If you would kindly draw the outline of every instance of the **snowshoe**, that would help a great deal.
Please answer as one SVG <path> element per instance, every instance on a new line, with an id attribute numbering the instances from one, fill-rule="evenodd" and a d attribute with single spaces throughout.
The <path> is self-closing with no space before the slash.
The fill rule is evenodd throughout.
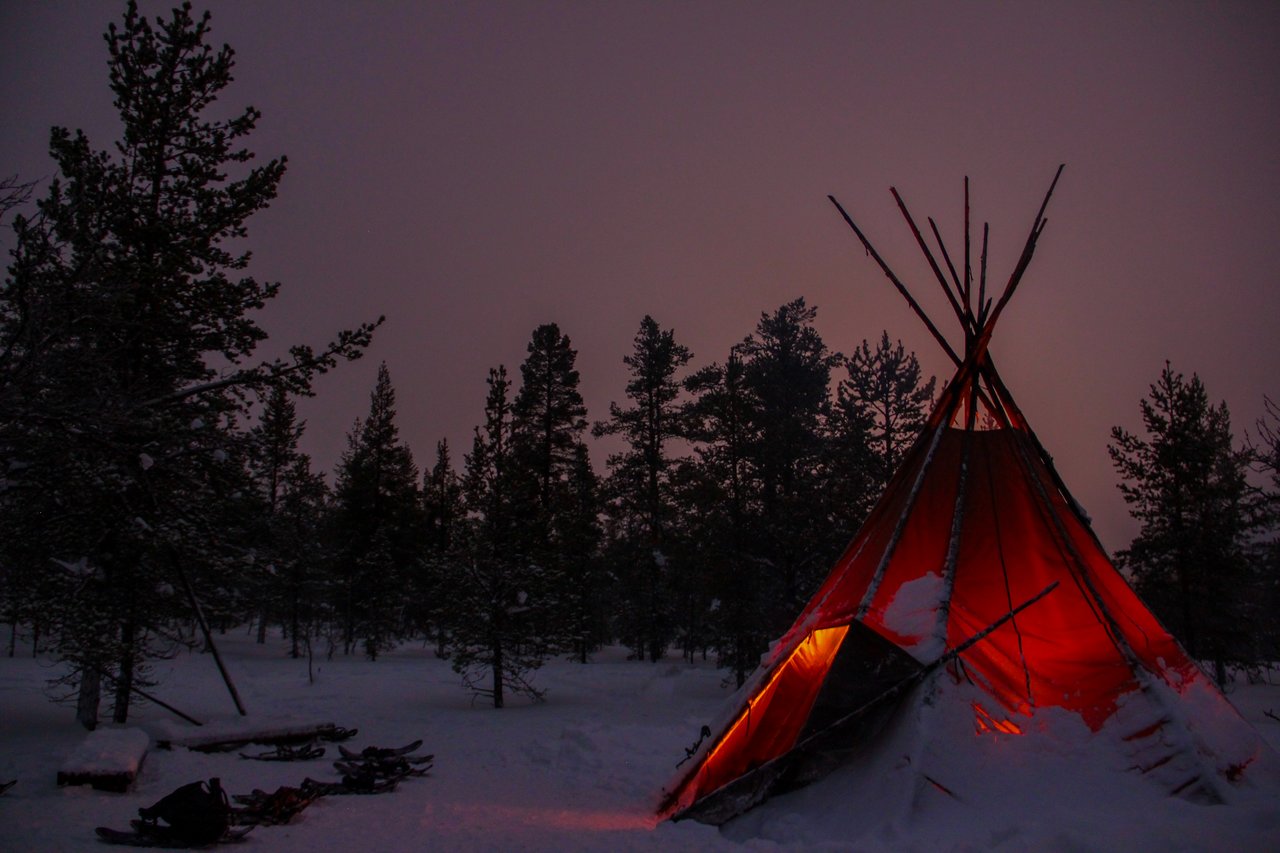
<path id="1" fill-rule="evenodd" d="M 280 744 L 273 750 L 255 754 L 239 753 L 240 757 L 246 759 L 266 761 L 300 761 L 316 759 L 324 756 L 325 748 L 317 745 L 314 740 L 298 747 L 291 747 L 285 744 Z"/>
<path id="2" fill-rule="evenodd" d="M 4 794 L 16 784 L 17 780 L 16 779 L 6 782 L 0 783 L 0 795 Z"/>
<path id="3" fill-rule="evenodd" d="M 232 798 L 244 807 L 232 810 L 232 823 L 243 826 L 287 824 L 322 794 L 318 791 L 286 786 L 282 786 L 271 794 L 256 788 L 250 795 L 237 795 Z"/>
<path id="4" fill-rule="evenodd" d="M 352 759 L 388 758 L 396 756 L 405 756 L 413 752 L 422 746 L 423 741 L 419 739 L 401 747 L 387 748 L 373 746 L 367 747 L 357 753 L 342 746 L 337 747 L 344 758 Z"/>
<path id="5" fill-rule="evenodd" d="M 331 729 L 320 732 L 320 739 L 329 742 L 339 742 L 346 741 L 354 737 L 358 733 L 358 729 L 350 729 L 336 726 Z"/>
<path id="6" fill-rule="evenodd" d="M 145 831 L 134 829 L 126 831 L 103 827 L 96 827 L 95 832 L 100 840 L 108 844 L 175 849 L 190 849 L 205 848 L 216 845 L 243 842 L 251 827 L 240 830 L 228 830 L 213 841 L 191 842 L 170 836 L 164 833 L 156 834 L 154 825 Z M 144 825 L 138 821 L 133 822 Z"/>

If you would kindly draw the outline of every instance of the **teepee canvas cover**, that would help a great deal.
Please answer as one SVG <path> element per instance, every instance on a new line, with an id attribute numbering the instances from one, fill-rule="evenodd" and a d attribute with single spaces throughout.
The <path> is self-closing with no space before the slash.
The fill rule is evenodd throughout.
<path id="1" fill-rule="evenodd" d="M 976 684 L 983 699 L 972 703 L 976 728 L 1014 733 L 1036 709 L 1057 707 L 1077 714 L 1095 733 L 1112 721 L 1135 772 L 1147 774 L 1175 794 L 1218 800 L 1254 758 L 1259 741 L 1116 571 L 997 374 L 988 346 L 995 324 L 1022 276 L 1042 229 L 1051 186 L 1014 272 L 994 308 L 985 295 L 985 236 L 977 294 L 971 274 L 957 275 L 942 246 L 951 281 L 945 277 L 896 192 L 899 204 L 965 331 L 965 355 L 956 354 L 842 208 L 845 220 L 958 365 L 920 436 L 857 535 L 796 621 L 741 691 L 741 701 L 666 792 L 661 813 L 720 824 L 773 793 L 805 784 L 824 774 L 876 734 L 907 695 L 919 700 L 929 678 L 948 677 Z M 969 270 L 967 181 L 965 271 Z"/>

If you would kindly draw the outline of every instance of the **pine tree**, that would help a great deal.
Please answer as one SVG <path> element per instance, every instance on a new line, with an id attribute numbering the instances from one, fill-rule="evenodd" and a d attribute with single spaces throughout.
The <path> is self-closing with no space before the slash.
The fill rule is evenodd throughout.
<path id="1" fill-rule="evenodd" d="M 879 494 L 884 489 L 927 420 L 933 399 L 936 376 L 922 383 L 922 372 L 915 354 L 906 352 L 902 342 L 892 345 L 886 331 L 873 351 L 867 339 L 844 361 L 849 375 L 838 387 L 838 407 L 851 419 L 857 419 L 860 414 L 870 420 L 870 441 L 876 463 L 874 492 Z"/>
<path id="2" fill-rule="evenodd" d="M 1272 661 L 1280 658 L 1280 406 L 1269 397 L 1264 397 L 1264 414 L 1256 421 L 1257 444 L 1252 447 L 1256 470 L 1265 478 L 1259 501 L 1259 525 L 1262 530 L 1251 548 L 1251 559 L 1257 592 L 1251 603 L 1256 623 L 1259 627 L 1255 647 L 1255 660 Z"/>
<path id="3" fill-rule="evenodd" d="M 663 331 L 650 316 L 645 316 L 633 343 L 632 354 L 623 358 L 631 376 L 624 391 L 632 406 L 624 409 L 615 402 L 610 405 L 610 420 L 598 422 L 592 431 L 596 436 L 622 434 L 628 449 L 610 456 L 608 492 L 617 530 L 633 538 L 625 547 L 619 542 L 619 550 L 633 558 L 623 563 L 626 576 L 622 592 L 638 657 L 658 661 L 670 643 L 676 620 L 672 610 L 672 592 L 668 574 L 680 571 L 672 568 L 674 505 L 669 475 L 676 460 L 669 456 L 668 445 L 685 434 L 679 400 L 683 389 L 678 374 L 693 357 L 687 348 L 675 342 L 673 331 Z"/>
<path id="4" fill-rule="evenodd" d="M 599 484 L 590 462 L 585 445 L 579 445 L 568 485 L 568 502 L 563 511 L 560 526 L 560 546 L 563 578 L 559 611 L 562 622 L 556 633 L 563 638 L 574 658 L 585 665 L 590 654 L 600 647 L 608 636 L 607 619 L 605 612 L 606 574 L 602 562 L 601 548 L 603 535 L 600 524 Z"/>
<path id="5" fill-rule="evenodd" d="M 579 374 L 575 366 L 577 353 L 555 324 L 545 324 L 534 329 L 521 370 L 521 385 L 512 405 L 511 486 L 517 493 L 521 511 L 516 517 L 513 556 L 526 563 L 538 592 L 529 613 L 549 648 L 572 644 L 562 631 L 572 621 L 567 614 L 566 537 L 576 502 L 572 486 L 579 459 L 587 452 L 582 438 L 587 426 L 586 409 L 579 391 Z M 526 587 L 532 597 L 535 586 Z"/>
<path id="6" fill-rule="evenodd" d="M 564 488 L 574 464 L 586 425 L 586 409 L 579 391 L 579 374 L 575 367 L 576 355 L 568 337 L 553 323 L 536 327 L 528 347 L 528 355 L 521 366 L 522 384 L 512 406 L 513 461 L 527 478 L 532 503 L 529 509 L 537 516 L 533 535 L 536 543 L 545 547 L 553 536 L 555 517 L 564 499 Z"/>
<path id="7" fill-rule="evenodd" d="M 521 693 L 540 701 L 543 693 L 532 685 L 532 673 L 541 666 L 550 650 L 542 632 L 542 574 L 517 552 L 518 514 L 525 512 L 514 484 L 512 407 L 510 401 L 510 384 L 504 366 L 489 371 L 484 426 L 476 428 L 471 453 L 466 456 L 464 482 L 467 518 L 457 533 L 446 582 L 451 664 L 462 677 L 464 686 L 476 695 L 489 697 L 496 709 L 505 706 L 507 693 Z"/>
<path id="8" fill-rule="evenodd" d="M 441 440 L 437 445 L 436 462 L 424 476 L 422 495 L 424 530 L 424 550 L 412 587 L 417 627 L 429 636 L 435 636 L 437 657 L 445 657 L 448 638 L 447 609 L 451 604 L 447 595 L 446 577 L 449 563 L 455 552 L 459 533 L 465 521 L 462 480 L 453 468 L 448 440 Z"/>
<path id="9" fill-rule="evenodd" d="M 348 447 L 337 467 L 332 526 L 341 594 L 339 609 L 342 614 L 344 653 L 349 654 L 357 641 L 363 642 L 367 656 L 373 659 L 403 632 L 406 587 L 414 564 L 420 557 L 421 527 L 417 486 L 418 474 L 410 449 L 400 441 L 396 420 L 395 393 L 386 363 L 379 366 L 375 387 L 371 394 L 369 415 L 349 434 Z"/>
<path id="10" fill-rule="evenodd" d="M 1233 448 L 1229 413 L 1225 404 L 1211 405 L 1203 383 L 1194 373 L 1189 381 L 1166 364 L 1157 383 L 1151 385 L 1149 398 L 1140 402 L 1145 439 L 1115 426 L 1109 451 L 1121 481 L 1118 487 L 1142 529 L 1127 549 L 1117 554 L 1119 564 L 1131 573 L 1140 594 L 1194 657 L 1215 661 L 1219 682 L 1224 680 L 1226 663 L 1239 660 L 1248 642 L 1249 627 L 1243 619 L 1247 597 L 1251 594 L 1244 545 L 1253 523 L 1245 471 L 1249 454 Z"/>
<path id="11" fill-rule="evenodd" d="M 815 548 L 827 532 L 823 467 L 831 369 L 843 358 L 828 349 L 813 324 L 817 312 L 800 298 L 762 316 L 754 333 L 739 345 L 744 367 L 744 379 L 758 403 L 755 414 L 758 439 L 751 451 L 760 480 L 763 546 L 759 556 L 772 564 L 778 583 L 768 627 L 776 634 L 787 626 L 820 581 L 833 555 L 823 548 Z"/>
<path id="12" fill-rule="evenodd" d="M 135 680 L 144 678 L 148 660 L 172 650 L 175 624 L 185 619 L 191 608 L 169 592 L 185 574 L 213 613 L 237 606 L 236 583 L 248 560 L 237 543 L 246 514 L 242 419 L 250 392 L 276 383 L 305 393 L 314 374 L 360 353 L 374 327 L 343 334 L 320 353 L 296 346 L 288 359 L 249 367 L 246 361 L 266 335 L 252 317 L 279 289 L 245 274 L 250 255 L 231 251 L 247 233 L 246 220 L 272 200 L 285 167 L 283 157 L 252 168 L 245 142 L 260 116 L 252 107 L 228 118 L 210 119 L 211 106 L 231 80 L 233 52 L 208 46 L 209 15 L 194 19 L 188 4 L 152 24 L 130 2 L 121 24 L 108 29 L 109 81 L 124 132 L 112 151 L 94 150 L 85 134 L 54 127 L 49 148 L 59 170 L 32 218 L 14 217 L 15 251 L 0 297 L 0 468 L 9 472 L 10 487 L 0 494 L 0 541 L 19 536 L 34 544 L 20 557 L 46 572 L 53 605 L 47 613 L 58 655 L 79 683 L 81 720 L 95 725 L 99 679 L 114 687 L 114 719 L 125 722 Z M 221 375 L 210 365 L 229 365 Z"/>
<path id="13" fill-rule="evenodd" d="M 291 641 L 290 655 L 299 658 L 304 640 L 309 643 L 309 628 L 321 589 L 319 571 L 325 557 L 319 545 L 321 519 L 325 510 L 327 489 L 322 478 L 311 471 L 310 458 L 297 448 L 306 424 L 297 420 L 296 407 L 285 390 L 279 387 L 271 392 L 259 422 L 250 432 L 249 472 L 262 508 L 257 524 L 259 553 L 255 562 L 257 573 L 251 586 L 252 598 L 258 605 L 258 643 L 264 642 L 269 621 L 276 620 L 283 625 Z"/>
<path id="14" fill-rule="evenodd" d="M 771 639 L 768 609 L 774 591 L 766 562 L 758 554 L 761 548 L 761 490 L 754 450 L 760 443 L 759 400 L 747 383 L 745 367 L 737 353 L 732 353 L 723 366 L 713 364 L 694 373 L 684 384 L 694 398 L 686 408 L 686 429 L 696 444 L 696 462 L 681 467 L 677 480 L 690 550 L 688 564 L 697 567 L 701 578 L 686 581 L 692 591 L 702 590 L 710 640 L 719 651 L 719 665 L 731 668 L 740 687 Z"/>

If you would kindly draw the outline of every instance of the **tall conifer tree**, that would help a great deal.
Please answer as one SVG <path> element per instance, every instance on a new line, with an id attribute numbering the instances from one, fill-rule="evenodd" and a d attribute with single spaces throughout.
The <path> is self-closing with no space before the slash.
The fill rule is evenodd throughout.
<path id="1" fill-rule="evenodd" d="M 62 591 L 52 598 L 58 653 L 80 685 L 80 716 L 87 726 L 96 724 L 100 678 L 114 687 L 116 722 L 125 722 L 135 677 L 168 645 L 169 628 L 191 608 L 165 591 L 185 586 L 176 576 L 185 574 L 210 610 L 220 610 L 246 557 L 236 542 L 246 508 L 234 505 L 243 493 L 244 391 L 278 383 L 304 393 L 314 373 L 359 353 L 373 326 L 343 334 L 320 353 L 294 347 L 290 359 L 254 366 L 245 363 L 266 335 L 253 316 L 279 289 L 245 274 L 250 255 L 232 251 L 247 234 L 247 219 L 272 201 L 285 168 L 283 157 L 251 168 L 252 153 L 244 146 L 260 115 L 254 108 L 229 113 L 211 108 L 232 79 L 233 51 L 209 46 L 210 16 L 194 17 L 188 4 L 152 23 L 130 2 L 121 23 L 107 30 L 109 83 L 124 133 L 112 150 L 95 150 L 84 133 L 53 128 L 49 148 L 58 170 L 34 218 L 15 217 L 16 247 L 0 300 L 0 468 L 24 472 L 0 498 L 0 540 L 39 542 L 43 554 L 29 553 Z"/>
<path id="2" fill-rule="evenodd" d="M 1250 589 L 1244 546 L 1255 519 L 1245 472 L 1249 454 L 1235 448 L 1226 404 L 1211 405 L 1204 385 L 1194 373 L 1189 380 L 1166 364 L 1148 398 L 1139 402 L 1146 438 L 1115 426 L 1109 451 L 1121 481 L 1118 487 L 1142 528 L 1128 548 L 1116 555 L 1121 566 L 1133 574 L 1138 591 L 1193 656 L 1214 661 L 1220 683 L 1225 677 L 1225 664 L 1240 659 L 1249 640 L 1249 627 L 1244 616 Z"/>
<path id="3" fill-rule="evenodd" d="M 611 402 L 609 419 L 595 424 L 594 435 L 620 435 L 626 440 L 626 450 L 609 456 L 608 495 L 617 530 L 632 541 L 616 544 L 625 576 L 620 594 L 626 603 L 627 629 L 640 656 L 656 662 L 672 639 L 676 619 L 673 611 L 675 594 L 668 575 L 679 570 L 672 565 L 675 506 L 669 477 L 675 461 L 669 454 L 670 442 L 683 437 L 680 373 L 693 356 L 687 347 L 677 343 L 672 330 L 663 330 L 651 316 L 645 316 L 633 341 L 633 352 L 624 358 L 630 377 L 624 391 L 630 405 L 626 408 Z"/>
<path id="4" fill-rule="evenodd" d="M 349 438 L 349 447 L 339 463 L 335 488 L 333 528 L 341 587 L 344 652 L 350 653 L 355 642 L 362 641 L 367 655 L 374 659 L 404 629 L 404 593 L 411 574 L 410 568 L 420 557 L 421 527 L 419 512 L 418 473 L 409 448 L 400 441 L 395 408 L 395 394 L 385 362 L 379 368 L 367 418 L 356 426 Z"/>

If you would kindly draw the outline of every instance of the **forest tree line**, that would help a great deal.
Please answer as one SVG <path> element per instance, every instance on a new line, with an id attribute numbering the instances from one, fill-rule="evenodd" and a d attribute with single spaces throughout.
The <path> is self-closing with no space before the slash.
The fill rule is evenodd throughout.
<path id="1" fill-rule="evenodd" d="M 150 663 L 207 642 L 197 625 L 250 626 L 261 642 L 280 631 L 293 655 L 380 655 L 407 639 L 429 643 L 452 662 L 467 687 L 500 706 L 511 693 L 539 696 L 533 673 L 551 655 L 586 661 L 605 644 L 624 643 L 638 660 L 708 656 L 740 684 L 815 589 L 879 495 L 926 419 L 936 389 L 912 353 L 883 333 L 841 355 L 815 329 L 816 308 L 797 298 L 767 313 L 719 360 L 699 367 L 673 330 L 645 316 L 623 356 L 629 379 L 604 414 L 585 410 L 573 342 L 554 322 L 535 327 L 517 371 L 496 364 L 485 378 L 485 403 L 468 448 L 439 443 L 431 459 L 418 462 L 399 434 L 392 374 L 385 363 L 329 484 L 298 445 L 305 429 L 294 406 L 318 375 L 364 353 L 380 320 L 365 323 L 319 346 L 295 345 L 284 359 L 254 361 L 266 333 L 253 319 L 280 287 L 247 275 L 249 253 L 235 251 L 250 216 L 273 200 L 287 164 L 283 157 L 255 166 L 245 144 L 259 117 L 253 107 L 217 120 L 207 110 L 231 79 L 233 52 L 207 45 L 208 21 L 185 6 L 151 23 L 131 5 L 106 35 L 112 89 L 124 131 L 112 148 L 95 150 L 83 133 L 54 128 L 49 146 L 58 174 L 40 194 L 15 178 L 0 185 L 0 217 L 11 218 L 14 245 L 0 295 L 0 611 L 12 656 L 20 639 L 60 662 L 59 685 L 85 725 L 96 725 L 105 689 L 116 722 L 152 681 Z M 1141 404 L 1144 435 L 1114 430 L 1111 455 L 1141 533 L 1117 559 L 1154 610 L 1194 654 L 1220 668 L 1280 658 L 1278 419 L 1274 404 L 1241 445 L 1224 404 L 1212 405 L 1201 381 L 1167 367 Z M 601 461 L 590 459 L 590 437 L 613 436 L 619 449 Z"/>

